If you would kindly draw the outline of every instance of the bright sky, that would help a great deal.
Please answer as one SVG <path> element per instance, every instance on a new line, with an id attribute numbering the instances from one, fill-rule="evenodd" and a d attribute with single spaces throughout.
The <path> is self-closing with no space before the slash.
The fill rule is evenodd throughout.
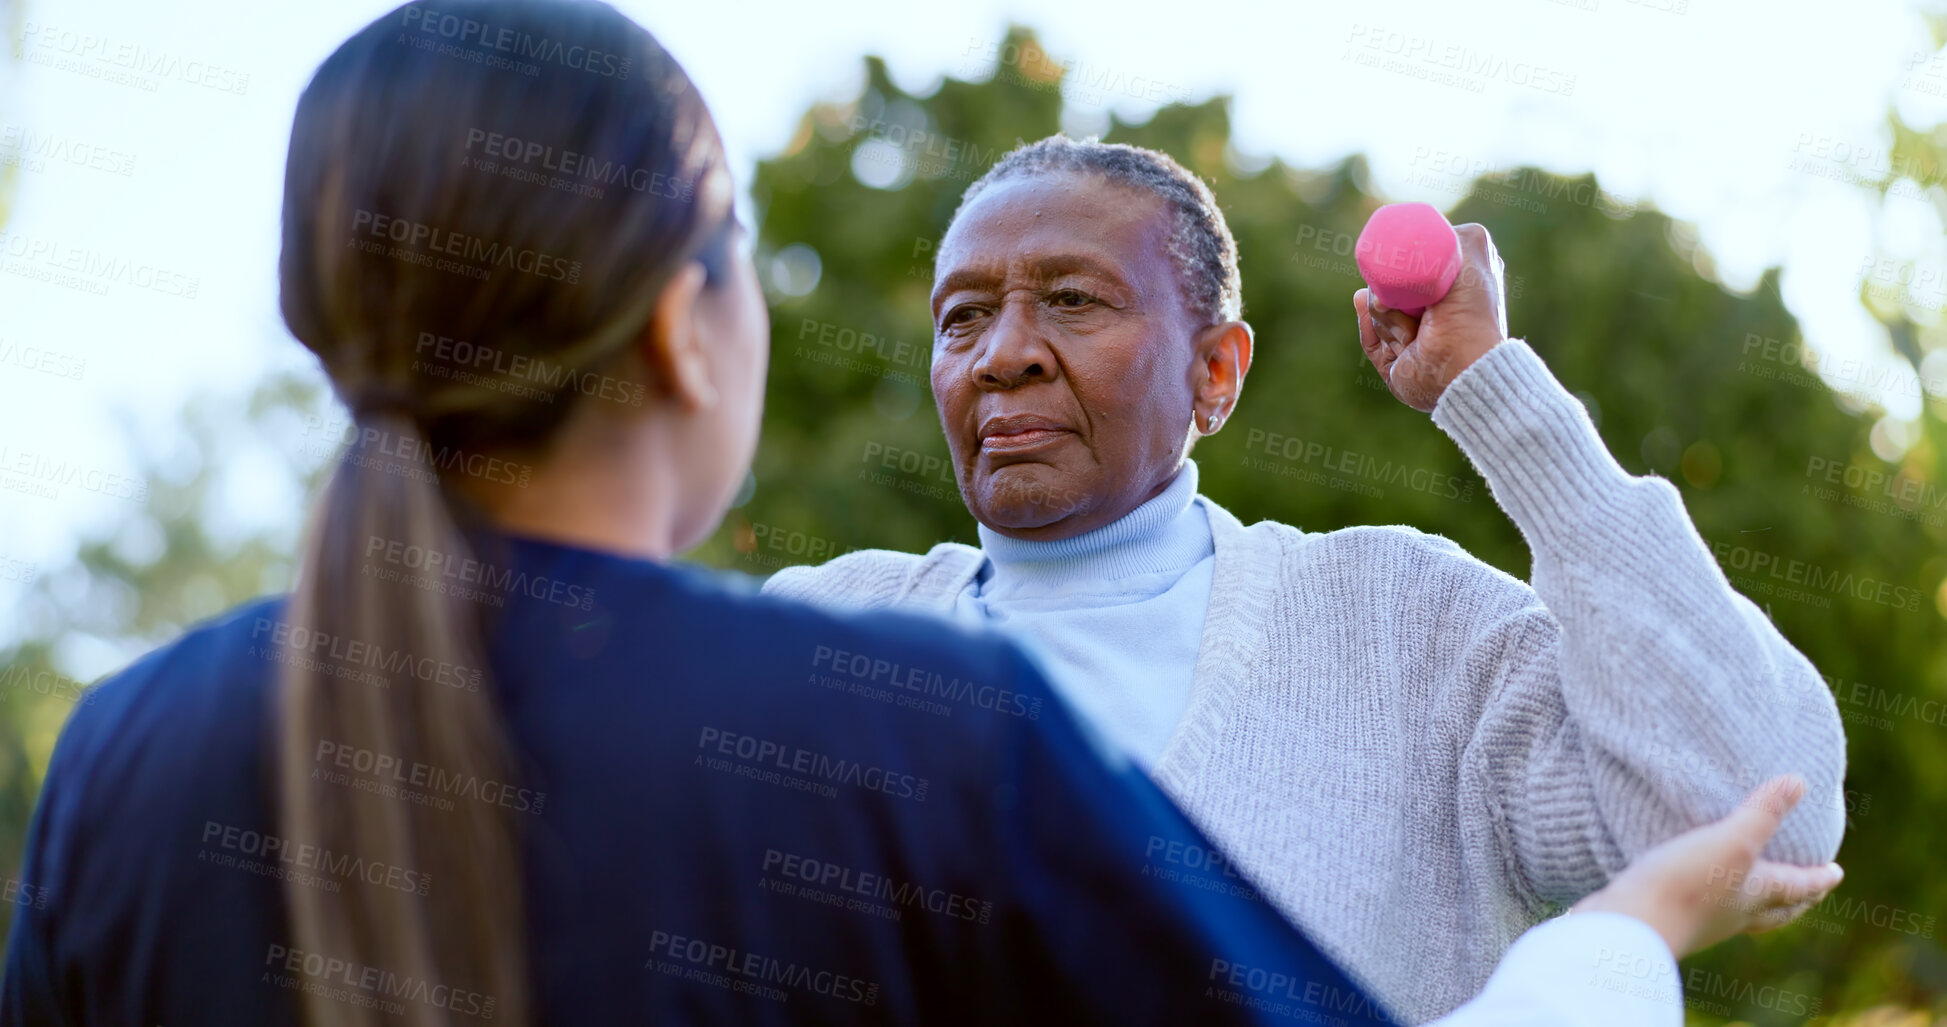
<path id="1" fill-rule="evenodd" d="M 1884 333 L 1857 302 L 1863 269 L 1925 322 L 1947 304 L 1947 248 L 1935 204 L 1918 190 L 1882 211 L 1847 179 L 1886 172 L 1889 103 L 1920 126 L 1947 120 L 1947 57 L 1937 57 L 1916 7 L 1902 0 L 1360 0 L 1348 2 L 1217 0 L 1188 6 L 1139 0 L 787 3 L 660 4 L 621 0 L 617 5 L 654 30 L 703 88 L 742 174 L 786 143 L 808 103 L 856 94 L 864 53 L 883 54 L 902 87 L 927 93 L 944 73 L 985 78 L 1010 20 L 1028 25 L 1092 87 L 1071 93 L 1067 124 L 1075 131 L 1154 109 L 1143 97 L 1233 95 L 1238 150 L 1312 167 L 1365 151 L 1385 196 L 1452 206 L 1473 174 L 1529 163 L 1567 174 L 1595 171 L 1608 192 L 1688 220 L 1727 286 L 1748 289 L 1766 266 L 1783 266 L 1785 296 L 1835 386 L 1856 391 L 1895 363 Z M 287 0 L 25 0 L 16 74 L 0 77 L 0 163 L 18 163 L 14 211 L 0 241 L 0 472 L 67 462 L 88 476 L 44 494 L 0 489 L 0 625 L 15 611 L 23 563 L 47 573 L 72 554 L 77 533 L 127 519 L 137 463 L 116 425 L 126 420 L 166 452 L 186 399 L 200 391 L 240 399 L 268 369 L 309 365 L 276 316 L 277 217 L 290 113 L 312 69 L 347 35 L 394 5 L 373 0 L 296 3 Z M 242 440 L 225 462 L 238 523 L 293 522 L 300 507 L 264 441 Z M 1895 385 L 1873 392 L 1891 416 L 1874 440 L 1883 455 L 1898 455 L 1921 402 L 1917 389 Z M 1947 393 L 1947 349 L 1921 371 Z M 125 261 L 135 272 L 112 280 L 87 269 Z M 1939 185 L 1942 169 L 1922 169 L 1923 185 Z M 110 667 L 72 667 L 82 681 Z M 1896 263 L 1868 265 L 1881 250 Z"/>

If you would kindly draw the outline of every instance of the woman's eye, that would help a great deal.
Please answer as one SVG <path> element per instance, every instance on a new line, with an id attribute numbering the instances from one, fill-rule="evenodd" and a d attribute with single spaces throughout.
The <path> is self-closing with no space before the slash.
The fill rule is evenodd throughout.
<path id="1" fill-rule="evenodd" d="M 947 313 L 941 321 L 941 329 L 948 329 L 963 325 L 976 317 L 979 312 L 978 308 L 964 306 L 955 308 Z"/>

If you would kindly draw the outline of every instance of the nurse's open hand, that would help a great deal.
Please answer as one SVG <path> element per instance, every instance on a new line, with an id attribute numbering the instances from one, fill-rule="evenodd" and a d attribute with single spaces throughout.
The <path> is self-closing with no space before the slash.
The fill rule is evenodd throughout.
<path id="1" fill-rule="evenodd" d="M 1455 227 L 1463 257 L 1460 272 L 1445 297 L 1414 318 L 1378 303 L 1364 287 L 1353 294 L 1361 347 L 1397 399 L 1418 410 L 1430 412 L 1448 385 L 1474 361 L 1508 337 L 1502 278 L 1504 265 L 1485 227 L 1469 222 Z"/>
<path id="2" fill-rule="evenodd" d="M 1806 867 L 1767 861 L 1757 858 L 1784 818 L 1805 793 L 1805 781 L 1789 774 L 1761 784 L 1728 816 L 1665 841 L 1640 855 L 1609 883 L 1574 906 L 1572 912 L 1613 911 L 1637 917 L 1658 931 L 1678 958 L 1739 933 L 1755 933 L 1783 926 L 1823 899 L 1844 877 L 1837 863 Z"/>

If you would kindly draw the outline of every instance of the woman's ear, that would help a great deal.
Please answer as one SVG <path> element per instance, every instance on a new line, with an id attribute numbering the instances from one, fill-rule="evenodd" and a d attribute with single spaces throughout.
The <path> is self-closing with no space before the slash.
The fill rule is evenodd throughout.
<path id="1" fill-rule="evenodd" d="M 1250 325 L 1241 321 L 1227 321 L 1212 326 L 1200 333 L 1196 341 L 1195 415 L 1196 425 L 1203 434 L 1213 434 L 1239 403 L 1243 382 L 1252 360 L 1253 340 Z"/>
<path id="2" fill-rule="evenodd" d="M 704 349 L 705 341 L 698 327 L 696 306 L 706 275 L 700 263 L 692 261 L 684 265 L 665 285 L 656 300 L 641 345 L 642 356 L 650 370 L 658 391 L 676 401 L 683 411 L 692 412 L 714 406 L 718 400 L 718 394 Z"/>

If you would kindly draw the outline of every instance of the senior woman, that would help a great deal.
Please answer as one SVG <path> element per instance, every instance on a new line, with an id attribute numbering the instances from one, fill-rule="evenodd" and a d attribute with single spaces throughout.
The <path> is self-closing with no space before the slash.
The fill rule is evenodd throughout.
<path id="1" fill-rule="evenodd" d="M 1508 944 L 1553 907 L 1592 892 L 1654 843 L 1723 814 L 1752 783 L 1787 768 L 1805 773 L 1812 797 L 1786 821 L 1766 855 L 1802 865 L 1830 860 L 1843 832 L 1844 733 L 1816 671 L 1719 572 L 1667 481 L 1629 476 L 1611 457 L 1583 410 L 1526 343 L 1506 336 L 1499 257 L 1480 225 L 1460 225 L 1465 270 L 1450 294 L 1416 322 L 1354 295 L 1362 346 L 1397 399 L 1432 415 L 1480 471 L 1533 550 L 1533 582 L 1523 584 L 1436 535 L 1393 525 L 1311 533 L 1275 521 L 1246 526 L 1199 492 L 1190 444 L 1217 431 L 1238 405 L 1254 344 L 1241 310 L 1235 243 L 1207 187 L 1158 152 L 1055 136 L 1017 149 L 969 188 L 939 248 L 931 302 L 935 336 L 930 378 L 962 496 L 979 525 L 980 548 L 944 543 L 923 555 L 870 550 L 772 576 L 766 591 L 825 604 L 913 607 L 999 627 L 1031 645 L 1080 709 L 1211 833 L 1276 902 L 1414 1021 L 1441 1015 L 1477 991 Z"/>

